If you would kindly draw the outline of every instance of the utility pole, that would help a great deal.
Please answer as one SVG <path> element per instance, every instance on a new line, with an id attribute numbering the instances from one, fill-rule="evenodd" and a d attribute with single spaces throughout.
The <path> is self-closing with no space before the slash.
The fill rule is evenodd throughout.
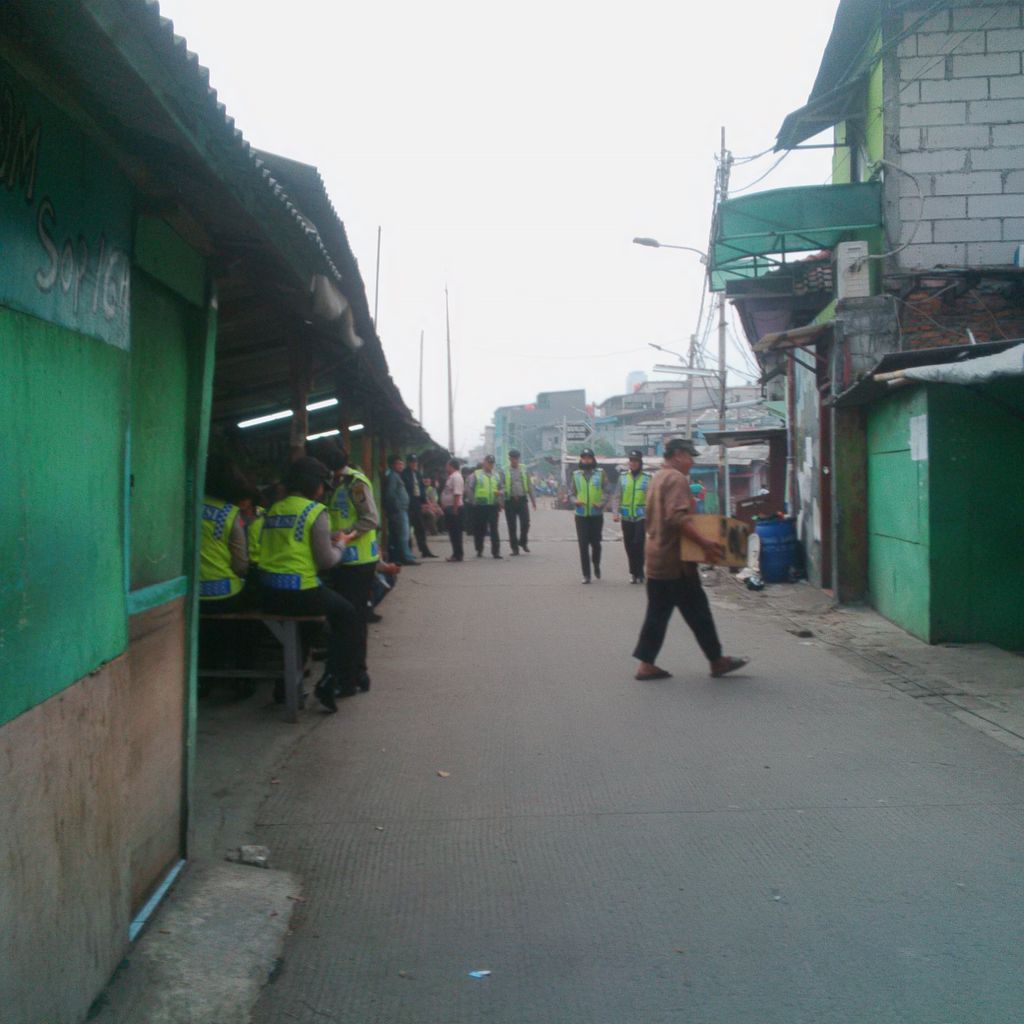
<path id="1" fill-rule="evenodd" d="M 419 383 L 419 395 L 418 393 L 419 402 L 418 406 L 419 410 L 419 422 L 423 424 L 423 384 L 424 362 L 424 332 L 421 328 L 420 340 Z"/>
<path id="2" fill-rule="evenodd" d="M 448 287 L 446 283 L 445 290 L 446 319 L 447 382 L 448 386 L 448 446 L 450 455 L 454 457 L 455 451 L 454 427 L 453 392 L 450 324 Z"/>
<path id="3" fill-rule="evenodd" d="M 693 434 L 692 431 L 692 419 L 693 397 L 694 376 L 691 372 L 688 377 L 687 382 L 686 432 L 686 438 L 692 441 Z M 687 365 L 691 371 L 694 367 L 696 355 L 697 334 L 691 334 Z"/>
<path id="4" fill-rule="evenodd" d="M 375 330 L 379 333 L 378 322 L 378 305 L 379 285 L 382 229 L 379 224 L 377 235 L 376 265 L 375 272 L 374 307 L 373 321 Z"/>
<path id="5" fill-rule="evenodd" d="M 726 423 L 727 378 L 726 349 L 726 295 L 724 288 L 719 295 L 718 354 L 720 381 L 719 422 L 719 430 L 724 432 Z M 730 492 L 728 450 L 723 442 L 719 450 L 719 469 L 720 485 L 719 492 L 722 497 L 721 514 L 730 515 Z M 724 125 L 721 130 L 721 149 L 718 173 L 718 199 L 720 204 L 727 199 L 731 159 L 725 144 L 725 130 Z"/>

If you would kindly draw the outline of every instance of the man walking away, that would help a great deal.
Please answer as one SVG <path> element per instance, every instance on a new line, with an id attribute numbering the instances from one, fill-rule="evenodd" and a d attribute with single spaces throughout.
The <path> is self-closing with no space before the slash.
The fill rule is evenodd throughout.
<path id="1" fill-rule="evenodd" d="M 643 455 L 638 449 L 629 453 L 629 471 L 620 475 L 618 483 L 618 508 L 613 521 L 621 523 L 622 535 L 632 583 L 637 584 L 644 582 L 644 544 L 646 524 L 646 501 L 652 474 L 643 471 Z"/>
<path id="2" fill-rule="evenodd" d="M 509 466 L 505 475 L 505 514 L 512 556 L 518 556 L 520 549 L 529 554 L 528 539 L 530 520 L 529 504 L 536 510 L 536 502 L 532 484 L 526 467 L 521 465 L 521 452 L 512 448 L 509 452 Z"/>
<path id="3" fill-rule="evenodd" d="M 463 558 L 463 502 L 465 483 L 458 461 L 453 458 L 446 463 L 447 478 L 441 494 L 441 506 L 444 512 L 444 517 L 452 548 L 452 555 L 445 560 L 449 562 L 461 562 Z"/>
<path id="4" fill-rule="evenodd" d="M 501 560 L 498 525 L 499 509 L 502 497 L 501 483 L 495 471 L 495 460 L 493 455 L 488 455 L 484 458 L 482 466 L 475 471 L 467 483 L 466 496 L 472 507 L 472 526 L 477 558 L 483 557 L 484 537 L 490 532 L 492 557 Z"/>
<path id="5" fill-rule="evenodd" d="M 609 497 L 609 488 L 605 471 L 596 465 L 596 458 L 592 449 L 584 448 L 579 455 L 579 467 L 572 475 L 575 509 L 575 523 L 580 555 L 583 584 L 591 584 L 591 571 L 597 579 L 601 580 L 601 543 L 604 521 L 603 513 Z"/>
<path id="6" fill-rule="evenodd" d="M 410 453 L 401 476 L 409 496 L 409 506 L 408 513 L 410 526 L 414 534 L 421 558 L 433 558 L 437 557 L 428 548 L 422 507 L 426 504 L 426 491 L 423 477 L 419 468 L 418 454 Z"/>
<path id="7" fill-rule="evenodd" d="M 640 661 L 636 679 L 663 679 L 672 675 L 655 665 L 673 609 L 677 608 L 692 631 L 710 665 L 710 674 L 716 678 L 746 665 L 748 659 L 723 655 L 707 597 L 701 585 L 697 563 L 681 561 L 680 550 L 683 535 L 703 547 L 706 562 L 713 563 L 724 555 L 722 544 L 702 538 L 688 518 L 693 512 L 693 502 L 687 475 L 698 452 L 690 440 L 675 438 L 666 443 L 663 467 L 653 476 L 648 492 L 646 511 L 646 545 L 645 564 L 648 605 L 645 618 L 633 656 Z"/>

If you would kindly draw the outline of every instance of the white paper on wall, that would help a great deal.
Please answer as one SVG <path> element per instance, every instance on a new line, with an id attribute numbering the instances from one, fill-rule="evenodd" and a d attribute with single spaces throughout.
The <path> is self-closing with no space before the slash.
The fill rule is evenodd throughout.
<path id="1" fill-rule="evenodd" d="M 910 431 L 910 437 L 909 441 L 911 460 L 916 461 L 926 461 L 928 457 L 928 427 L 926 413 L 909 419 Z"/>

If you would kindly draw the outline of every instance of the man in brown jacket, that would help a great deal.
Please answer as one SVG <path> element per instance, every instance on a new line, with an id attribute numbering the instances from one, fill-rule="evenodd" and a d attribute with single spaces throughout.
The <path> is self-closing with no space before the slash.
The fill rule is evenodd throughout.
<path id="1" fill-rule="evenodd" d="M 677 438 L 666 442 L 663 467 L 654 476 L 648 491 L 646 513 L 645 569 L 648 603 L 645 618 L 633 656 L 640 661 L 636 679 L 667 679 L 671 674 L 655 665 L 673 609 L 677 608 L 692 631 L 709 663 L 712 677 L 722 676 L 745 665 L 748 659 L 724 656 L 708 601 L 701 585 L 696 563 L 681 561 L 680 544 L 683 534 L 700 544 L 709 563 L 719 560 L 724 553 L 720 543 L 703 539 L 688 520 L 693 511 L 688 475 L 698 451 L 690 440 Z"/>

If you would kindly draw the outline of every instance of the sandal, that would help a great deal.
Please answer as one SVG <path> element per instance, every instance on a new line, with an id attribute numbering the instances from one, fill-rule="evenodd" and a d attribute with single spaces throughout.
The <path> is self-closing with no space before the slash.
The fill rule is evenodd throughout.
<path id="1" fill-rule="evenodd" d="M 640 672 L 636 672 L 635 679 L 640 680 L 650 680 L 671 678 L 671 673 L 663 669 L 658 668 L 655 672 L 642 674 Z"/>
<path id="2" fill-rule="evenodd" d="M 709 674 L 713 677 L 720 677 L 730 673 L 743 667 L 749 663 L 749 658 L 741 657 L 728 657 L 724 666 L 716 670 L 712 670 Z"/>

